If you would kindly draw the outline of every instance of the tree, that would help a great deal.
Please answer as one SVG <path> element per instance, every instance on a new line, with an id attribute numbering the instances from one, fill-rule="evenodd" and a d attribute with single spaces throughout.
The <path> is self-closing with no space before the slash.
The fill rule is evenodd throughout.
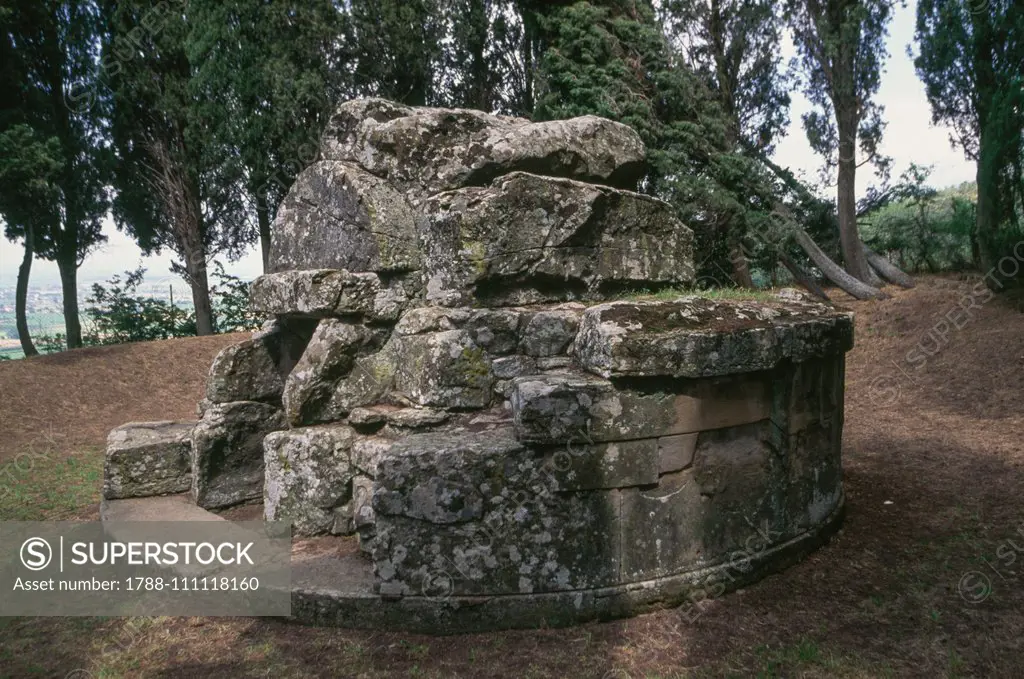
<path id="1" fill-rule="evenodd" d="M 112 207 L 116 224 L 135 238 L 145 253 L 170 247 L 182 261 L 171 268 L 189 283 L 196 315 L 197 334 L 206 335 L 214 331 L 207 266 L 208 259 L 218 253 L 236 257 L 255 236 L 237 185 L 242 178 L 238 166 L 217 165 L 225 140 L 212 136 L 204 118 L 204 103 L 197 98 L 192 80 L 195 71 L 186 54 L 186 43 L 192 24 L 188 11 L 150 0 L 108 0 L 109 30 L 105 36 L 104 55 L 105 72 L 113 93 L 111 133 L 116 155 L 114 184 L 118 192 Z"/>
<path id="2" fill-rule="evenodd" d="M 105 240 L 101 232 L 101 219 L 108 209 L 107 189 L 108 151 L 101 126 L 102 103 L 95 98 L 98 63 L 99 8 L 93 3 L 46 0 L 34 3 L 17 3 L 2 9 L 5 26 L 5 82 L 13 95 L 4 106 L 0 128 L 6 136 L 8 174 L 12 183 L 5 186 L 7 235 L 22 233 L 27 247 L 43 258 L 56 262 L 60 272 L 67 343 L 71 349 L 82 345 L 77 289 L 77 271 L 88 251 Z M 31 257 L 23 262 L 26 289 Z M 34 184 L 26 197 L 23 182 Z M 16 207 L 23 200 L 24 210 Z"/>
<path id="3" fill-rule="evenodd" d="M 441 0 L 348 0 L 344 59 L 348 64 L 352 93 L 359 96 L 378 96 L 416 106 L 438 103 L 438 77 L 443 56 L 444 23 Z"/>
<path id="4" fill-rule="evenodd" d="M 29 357 L 38 353 L 32 341 L 27 321 L 27 293 L 32 261 L 40 232 L 54 219 L 53 208 L 58 199 L 56 181 L 62 170 L 59 141 L 52 137 L 44 139 L 30 126 L 20 123 L 0 132 L 0 211 L 5 223 L 5 236 L 10 240 L 22 239 L 24 243 L 24 255 L 18 271 L 16 286 L 16 325 L 23 353 Z"/>
<path id="5" fill-rule="evenodd" d="M 737 128 L 708 80 L 690 68 L 683 56 L 673 51 L 649 1 L 622 0 L 554 5 L 534 3 L 532 11 L 539 29 L 538 48 L 541 55 L 537 86 L 537 118 L 561 118 L 589 113 L 608 117 L 633 126 L 647 145 L 650 169 L 642 189 L 674 204 L 681 219 L 695 231 L 697 250 L 705 259 L 696 262 L 700 275 L 718 278 L 724 261 L 728 266 L 730 245 L 735 245 L 747 231 L 763 232 L 771 219 L 775 192 L 760 162 L 739 149 Z M 752 284 L 748 276 L 735 275 L 740 284 Z"/>
<path id="6" fill-rule="evenodd" d="M 735 144 L 754 147 L 770 154 L 777 136 L 787 127 L 791 79 L 781 66 L 782 57 L 778 46 L 781 40 L 781 18 L 772 0 L 671 0 L 662 4 L 666 29 L 676 50 L 684 56 L 689 67 L 704 79 L 716 96 L 733 127 L 729 133 Z"/>
<path id="7" fill-rule="evenodd" d="M 781 55 L 778 50 L 781 34 L 780 17 L 771 0 L 672 0 L 663 4 L 663 13 L 667 32 L 675 48 L 685 59 L 687 64 L 706 84 L 714 94 L 727 120 L 726 143 L 731 152 L 753 149 L 765 154 L 770 153 L 777 135 L 787 126 L 790 100 L 788 92 L 789 79 L 781 68 Z M 743 240 L 748 235 L 744 223 L 729 219 L 720 224 L 727 243 L 733 278 L 740 286 L 754 287 Z"/>
<path id="8" fill-rule="evenodd" d="M 974 234 L 977 263 L 983 271 L 992 272 L 1019 233 L 1018 214 L 1024 195 L 1024 138 L 1024 71 L 1024 12 L 1015 0 L 993 0 L 983 3 L 960 0 L 920 0 L 917 10 L 916 38 L 920 51 L 915 60 L 916 69 L 925 85 L 934 121 L 951 125 L 955 131 L 952 141 L 962 147 L 966 156 L 977 163 L 976 179 L 978 192 Z M 987 283 L 995 291 L 1005 289 L 1005 273 L 998 276 L 986 276 Z"/>
<path id="9" fill-rule="evenodd" d="M 244 0 L 192 0 L 189 6 L 191 28 L 187 41 L 187 57 L 195 72 L 188 83 L 208 138 L 208 164 L 245 195 L 242 199 L 254 215 L 262 249 L 264 269 L 268 266 L 271 222 L 295 176 L 317 157 L 320 135 L 339 96 L 338 73 L 333 69 L 335 44 L 340 28 L 340 14 L 329 0 L 311 2 Z"/>
<path id="10" fill-rule="evenodd" d="M 857 225 L 856 193 L 857 147 L 866 157 L 862 163 L 873 162 L 885 172 L 888 164 L 877 153 L 883 129 L 882 108 L 871 100 L 879 88 L 883 62 L 886 55 L 885 40 L 894 2 L 890 0 L 787 0 L 785 11 L 798 51 L 804 79 L 804 91 L 816 109 L 802 118 L 812 148 L 825 157 L 828 168 L 837 167 L 837 207 L 841 249 L 847 271 L 862 282 L 872 285 L 879 283 L 865 257 Z"/>

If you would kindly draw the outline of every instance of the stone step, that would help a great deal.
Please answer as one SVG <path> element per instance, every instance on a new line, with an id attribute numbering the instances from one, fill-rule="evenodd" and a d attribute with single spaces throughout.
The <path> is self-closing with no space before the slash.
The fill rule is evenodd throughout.
<path id="1" fill-rule="evenodd" d="M 166 522 L 189 521 L 224 521 L 225 519 L 192 503 L 188 494 L 156 496 L 114 500 L 104 500 L 101 504 L 100 513 L 102 521 L 161 521 Z"/>

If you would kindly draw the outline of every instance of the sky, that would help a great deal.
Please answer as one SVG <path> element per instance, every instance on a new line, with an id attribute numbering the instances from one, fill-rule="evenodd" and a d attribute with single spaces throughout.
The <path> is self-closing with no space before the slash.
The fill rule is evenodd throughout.
<path id="1" fill-rule="evenodd" d="M 938 189 L 974 180 L 975 166 L 965 159 L 961 150 L 951 148 L 948 127 L 931 125 L 931 113 L 922 84 L 918 78 L 907 50 L 913 39 L 916 4 L 914 0 L 896 8 L 888 42 L 889 57 L 876 101 L 885 108 L 884 118 L 887 123 L 880 152 L 893 158 L 892 177 L 897 178 L 912 162 L 934 168 L 929 182 Z M 102 227 L 109 240 L 86 259 L 79 271 L 79 284 L 84 291 L 93 282 L 105 281 L 113 275 L 142 266 L 147 269 L 145 287 L 174 285 L 175 294 L 186 294 L 185 282 L 170 272 L 170 254 L 145 258 L 131 239 L 118 231 L 109 218 Z M 809 102 L 798 92 L 793 92 L 788 134 L 777 145 L 775 161 L 811 179 L 816 177 L 822 160 L 810 148 L 802 127 L 801 114 L 809 110 Z M 0 286 L 13 286 L 23 252 L 21 245 L 0 238 Z M 262 272 L 257 244 L 237 262 L 225 262 L 228 272 L 250 281 Z M 35 287 L 58 285 L 59 279 L 56 264 L 38 260 L 33 263 L 30 286 Z M 873 178 L 865 166 L 858 174 L 858 195 L 862 194 Z M 783 45 L 782 52 L 787 59 L 794 54 L 792 45 Z"/>

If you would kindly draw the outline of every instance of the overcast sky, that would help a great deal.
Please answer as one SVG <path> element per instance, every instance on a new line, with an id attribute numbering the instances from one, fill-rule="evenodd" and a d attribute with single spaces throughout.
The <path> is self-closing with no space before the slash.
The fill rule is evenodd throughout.
<path id="1" fill-rule="evenodd" d="M 907 46 L 912 42 L 916 2 L 912 0 L 906 7 L 896 7 L 889 43 L 890 55 L 877 100 L 885 109 L 886 127 L 881 152 L 895 159 L 892 174 L 894 179 L 912 163 L 935 166 L 930 184 L 940 188 L 974 180 L 974 165 L 965 160 L 961 151 L 950 147 L 948 128 L 932 126 L 930 109 L 923 88 L 914 71 L 912 60 L 907 54 Z M 170 256 L 143 257 L 138 247 L 108 220 L 103 227 L 109 241 L 89 256 L 80 269 L 79 280 L 83 290 L 92 282 L 105 280 L 114 274 L 133 269 L 141 263 L 147 269 L 146 284 L 166 286 L 173 283 L 177 293 L 185 294 L 184 283 L 169 272 Z M 782 165 L 801 171 L 809 178 L 815 178 L 821 160 L 810 149 L 803 131 L 800 117 L 809 107 L 807 101 L 794 91 L 789 135 L 778 144 L 775 160 Z M 13 286 L 23 252 L 20 245 L 0 238 L 0 286 Z M 251 279 L 262 273 L 258 251 L 256 247 L 239 261 L 227 264 L 228 271 L 245 279 Z M 56 264 L 37 260 L 33 266 L 31 280 L 33 287 L 55 285 L 59 280 Z M 858 175 L 858 193 L 862 193 L 873 178 L 865 167 Z M 793 54 L 790 46 L 783 50 L 787 57 Z"/>

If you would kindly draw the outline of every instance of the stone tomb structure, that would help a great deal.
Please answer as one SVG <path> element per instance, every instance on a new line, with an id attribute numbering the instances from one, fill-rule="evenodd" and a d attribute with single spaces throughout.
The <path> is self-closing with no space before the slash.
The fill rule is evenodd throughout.
<path id="1" fill-rule="evenodd" d="M 266 520 L 291 520 L 295 538 L 294 617 L 308 623 L 442 632 L 565 624 L 630 614 L 657 605 L 677 605 L 750 582 L 805 555 L 837 528 L 843 508 L 840 444 L 843 420 L 844 353 L 852 347 L 852 318 L 790 290 L 752 300 L 665 294 L 693 283 L 692 234 L 667 204 L 632 191 L 643 170 L 644 146 L 629 127 L 595 117 L 540 123 L 465 110 L 413 109 L 378 99 L 344 103 L 329 122 L 320 159 L 299 176 L 276 216 L 270 272 L 252 283 L 252 304 L 268 321 L 253 337 L 226 349 L 214 360 L 198 422 L 131 423 L 110 434 L 104 490 L 105 518 L 146 516 L 145 502 L 190 503 L 189 514 L 261 501 Z"/>

